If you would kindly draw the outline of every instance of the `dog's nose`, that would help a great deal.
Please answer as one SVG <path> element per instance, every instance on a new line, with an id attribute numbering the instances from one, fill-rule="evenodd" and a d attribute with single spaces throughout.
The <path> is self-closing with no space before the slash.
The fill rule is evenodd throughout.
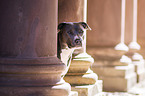
<path id="1" fill-rule="evenodd" d="M 81 40 L 80 39 L 76 39 L 75 42 L 78 46 L 79 45 L 81 44 Z"/>

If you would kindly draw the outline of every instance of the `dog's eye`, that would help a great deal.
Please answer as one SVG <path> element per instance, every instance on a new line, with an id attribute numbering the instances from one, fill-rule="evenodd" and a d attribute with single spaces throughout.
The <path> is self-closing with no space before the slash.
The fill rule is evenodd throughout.
<path id="1" fill-rule="evenodd" d="M 81 30 L 80 29 L 79 33 L 83 33 L 85 31 Z"/>

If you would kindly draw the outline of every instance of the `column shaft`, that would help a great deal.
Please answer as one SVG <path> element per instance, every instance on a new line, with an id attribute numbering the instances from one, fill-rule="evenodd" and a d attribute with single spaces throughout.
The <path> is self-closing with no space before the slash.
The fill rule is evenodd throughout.
<path id="1" fill-rule="evenodd" d="M 57 12 L 58 0 L 12 0 L 14 1 L 8 0 L 1 0 L 0 3 L 0 31 L 0 69 L 0 92 L 1 96 L 61 96 L 68 96 L 70 89 L 70 85 L 62 80 L 61 76 L 66 67 L 56 56 L 57 48 Z"/>

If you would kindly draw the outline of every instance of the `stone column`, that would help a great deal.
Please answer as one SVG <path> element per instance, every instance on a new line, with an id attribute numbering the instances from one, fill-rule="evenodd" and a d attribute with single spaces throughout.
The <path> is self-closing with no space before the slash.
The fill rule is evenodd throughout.
<path id="1" fill-rule="evenodd" d="M 62 80 L 61 76 L 66 67 L 65 64 L 60 61 L 56 56 L 57 52 L 57 6 L 58 0 L 0 0 L 0 7 L 0 34 L 0 92 L 1 96 L 68 96 L 70 89 L 70 85 Z"/>
<path id="2" fill-rule="evenodd" d="M 97 79 L 99 78 L 97 76 L 90 68 L 90 66 L 93 64 L 94 60 L 91 56 L 86 53 L 86 33 L 85 31 L 84 42 L 83 48 L 74 51 L 72 61 L 69 69 L 67 74 L 64 78 L 66 82 L 69 82 L 72 86 L 72 90 L 77 91 L 78 91 L 79 96 L 94 96 L 96 94 L 100 94 L 102 90 L 101 85 L 102 87 L 102 81 Z M 87 20 L 87 0 L 59 0 L 59 22 L 82 22 L 82 21 L 86 22 Z"/>
<path id="3" fill-rule="evenodd" d="M 131 63 L 131 59 L 124 55 L 128 49 L 128 48 L 124 43 L 125 40 L 126 42 L 125 35 L 125 25 L 126 21 L 125 18 L 128 19 L 130 15 L 130 13 L 129 12 L 127 16 L 125 15 L 125 11 L 130 12 L 130 4 L 133 0 L 88 0 L 88 5 L 89 9 L 88 14 L 88 21 L 91 26 L 92 26 L 92 31 L 94 32 L 88 32 L 88 40 L 87 44 L 89 45 L 87 49 L 87 52 L 93 56 L 95 60 L 94 64 L 91 68 L 97 75 L 98 73 L 98 77 L 103 80 L 103 90 L 106 91 L 126 91 L 131 88 L 136 84 L 136 75 L 134 71 L 134 66 L 129 63 Z M 113 49 L 116 44 L 117 50 Z M 120 42 L 118 45 L 116 43 Z M 122 10 L 124 11 L 122 13 L 121 9 Z M 119 33 L 123 32 L 122 33 L 122 34 Z M 122 22 L 121 20 L 122 17 Z"/>
<path id="4" fill-rule="evenodd" d="M 129 46 L 129 52 L 126 53 L 126 55 L 127 55 L 131 58 L 133 63 L 135 66 L 135 71 L 137 75 L 137 81 L 140 82 L 144 80 L 145 78 L 145 67 L 144 67 L 145 65 L 143 56 L 137 52 L 139 51 L 141 47 L 140 46 L 137 42 L 137 23 L 138 9 L 138 0 L 133 0 L 133 9 L 132 7 L 133 11 L 133 25 L 132 29 L 133 28 L 132 32 L 132 36 L 129 37 L 132 37 L 132 40 L 128 46 Z"/>
<path id="5" fill-rule="evenodd" d="M 120 39 L 121 37 L 120 43 L 115 46 L 115 49 L 118 50 L 128 51 L 128 47 L 124 44 L 124 41 L 125 37 L 124 39 L 125 35 L 125 20 L 126 6 L 126 0 L 121 0 L 121 32 Z"/>

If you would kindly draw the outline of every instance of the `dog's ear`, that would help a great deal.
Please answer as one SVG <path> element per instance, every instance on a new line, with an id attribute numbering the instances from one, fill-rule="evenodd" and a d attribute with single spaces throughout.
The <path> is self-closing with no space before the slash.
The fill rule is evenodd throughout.
<path id="1" fill-rule="evenodd" d="M 89 27 L 87 23 L 84 22 L 80 22 L 78 23 L 82 25 L 84 29 L 89 30 L 91 30 L 91 28 Z"/>
<path id="2" fill-rule="evenodd" d="M 58 26 L 57 31 L 59 32 L 62 28 L 63 30 L 63 27 L 67 24 L 65 23 L 60 23 Z"/>

